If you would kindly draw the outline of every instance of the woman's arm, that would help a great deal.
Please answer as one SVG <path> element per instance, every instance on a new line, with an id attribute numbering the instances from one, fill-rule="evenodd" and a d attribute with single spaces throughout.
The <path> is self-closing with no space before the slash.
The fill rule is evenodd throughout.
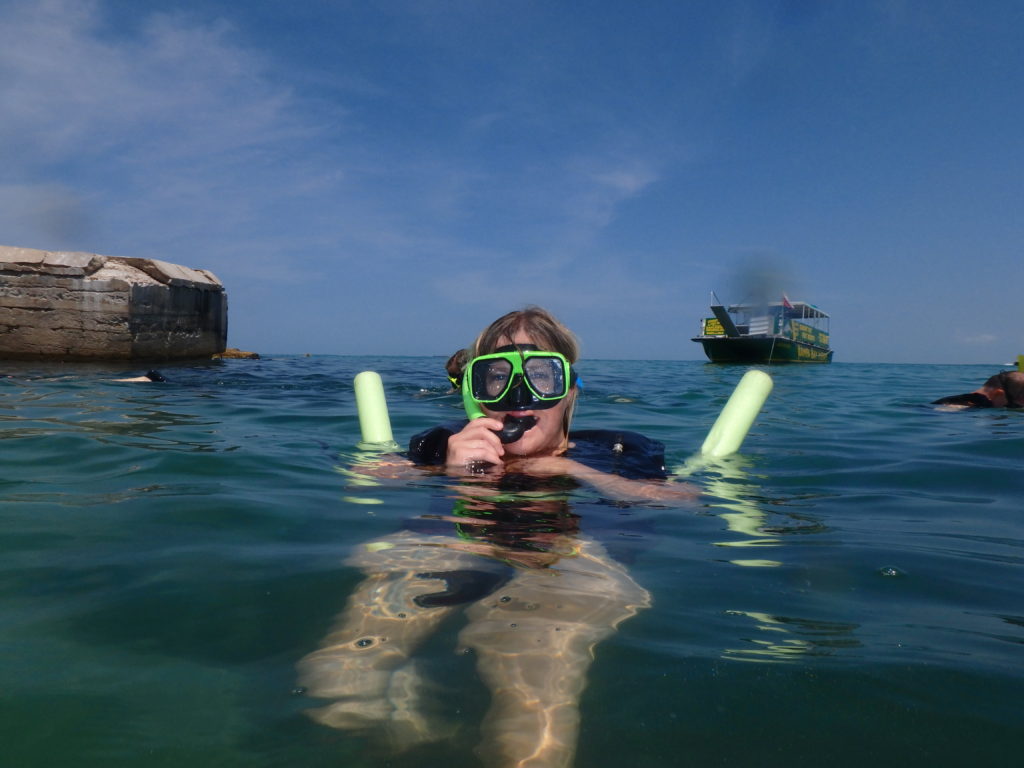
<path id="1" fill-rule="evenodd" d="M 376 480 L 401 480 L 422 475 L 424 469 L 430 468 L 421 466 L 400 455 L 392 453 L 387 453 L 370 457 L 358 458 L 348 467 L 337 467 L 336 471 L 349 479 L 351 485 L 377 485 Z"/>
<path id="2" fill-rule="evenodd" d="M 478 470 L 484 467 L 501 472 L 504 448 L 495 430 L 501 430 L 502 422 L 492 418 L 480 418 L 466 424 L 457 432 L 452 433 L 446 428 L 438 428 L 414 437 L 409 451 L 416 459 L 416 450 L 423 450 L 429 457 L 426 462 L 418 460 L 414 461 L 395 454 L 384 454 L 354 461 L 350 469 L 339 470 L 344 474 L 353 478 L 357 485 L 361 479 L 368 480 L 372 478 L 397 480 L 411 477 L 442 464 L 447 472 L 454 475 L 479 474 Z M 427 437 L 428 447 L 415 446 L 418 437 Z"/>
<path id="3" fill-rule="evenodd" d="M 505 471 L 519 471 L 527 474 L 542 475 L 568 475 L 619 501 L 643 501 L 688 502 L 695 500 L 700 496 L 700 489 L 692 484 L 658 480 L 635 480 L 596 470 L 567 457 L 559 456 L 523 459 L 508 463 Z"/>

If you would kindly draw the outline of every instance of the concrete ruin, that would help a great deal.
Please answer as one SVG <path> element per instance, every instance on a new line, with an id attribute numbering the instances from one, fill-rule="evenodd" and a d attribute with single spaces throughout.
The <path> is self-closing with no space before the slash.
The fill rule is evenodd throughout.
<path id="1" fill-rule="evenodd" d="M 212 273 L 151 259 L 104 256 L 90 253 L 50 251 L 0 246 L 0 359 L 103 360 L 166 360 L 208 357 L 225 351 L 227 334 L 227 297 L 222 284 Z"/>

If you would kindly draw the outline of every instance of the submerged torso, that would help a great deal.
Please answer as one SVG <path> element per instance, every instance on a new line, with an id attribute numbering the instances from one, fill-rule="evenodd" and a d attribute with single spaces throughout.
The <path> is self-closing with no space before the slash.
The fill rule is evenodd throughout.
<path id="1" fill-rule="evenodd" d="M 475 476 L 454 486 L 455 494 L 435 498 L 426 514 L 408 521 L 405 527 L 419 533 L 450 536 L 456 534 L 452 545 L 519 566 L 544 567 L 576 552 L 579 546 L 577 539 L 585 528 L 590 535 L 611 528 L 607 517 L 608 507 L 596 502 L 584 502 L 571 496 L 579 487 L 577 481 L 566 475 L 541 477 L 509 471 L 497 477 Z M 582 430 L 570 433 L 570 446 L 567 456 L 593 469 L 635 479 L 665 478 L 664 445 L 631 431 Z M 415 436 L 410 441 L 409 457 L 418 464 L 439 465 L 444 463 L 448 438 L 460 429 L 461 423 L 441 425 Z M 584 523 L 578 511 L 581 504 L 594 511 Z M 631 527 L 620 513 L 613 522 L 615 528 Z"/>

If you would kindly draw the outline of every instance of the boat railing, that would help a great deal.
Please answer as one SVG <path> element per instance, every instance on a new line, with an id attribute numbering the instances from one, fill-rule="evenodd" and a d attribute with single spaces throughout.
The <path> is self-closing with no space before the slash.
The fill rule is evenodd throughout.
<path id="1" fill-rule="evenodd" d="M 769 316 L 765 315 L 751 318 L 749 325 L 749 335 L 767 335 L 774 332 L 774 326 L 773 319 Z"/>

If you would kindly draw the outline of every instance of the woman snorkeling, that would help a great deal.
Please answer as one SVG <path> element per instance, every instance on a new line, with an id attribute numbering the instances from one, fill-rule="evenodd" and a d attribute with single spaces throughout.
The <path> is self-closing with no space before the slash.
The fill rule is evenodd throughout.
<path id="1" fill-rule="evenodd" d="M 320 723 L 342 729 L 378 732 L 397 750 L 445 737 L 446 730 L 431 722 L 413 652 L 449 617 L 461 612 L 467 622 L 459 633 L 459 645 L 475 654 L 478 673 L 491 693 L 491 705 L 483 721 L 478 753 L 485 764 L 502 768 L 563 768 L 572 764 L 579 730 L 579 701 L 596 645 L 624 621 L 650 605 L 650 594 L 587 532 L 587 516 L 578 513 L 583 504 L 571 502 L 571 491 L 583 482 L 616 499 L 693 500 L 698 494 L 691 486 L 666 482 L 662 445 L 635 433 L 598 430 L 569 432 L 580 384 L 577 372 L 578 345 L 572 333 L 544 309 L 530 307 L 503 315 L 483 331 L 469 349 L 460 382 L 470 421 L 436 427 L 412 438 L 408 453 L 412 465 L 433 465 L 460 479 L 444 509 L 409 521 L 403 531 L 363 545 L 346 561 L 365 575 L 319 649 L 299 662 L 300 682 L 308 694 L 328 701 L 309 713 Z"/>
<path id="2" fill-rule="evenodd" d="M 933 405 L 939 405 L 951 410 L 958 410 L 964 408 L 1005 408 L 1014 409 L 1024 408 L 1024 371 L 1003 371 L 990 377 L 981 387 L 970 393 L 944 397 L 932 402 Z"/>

